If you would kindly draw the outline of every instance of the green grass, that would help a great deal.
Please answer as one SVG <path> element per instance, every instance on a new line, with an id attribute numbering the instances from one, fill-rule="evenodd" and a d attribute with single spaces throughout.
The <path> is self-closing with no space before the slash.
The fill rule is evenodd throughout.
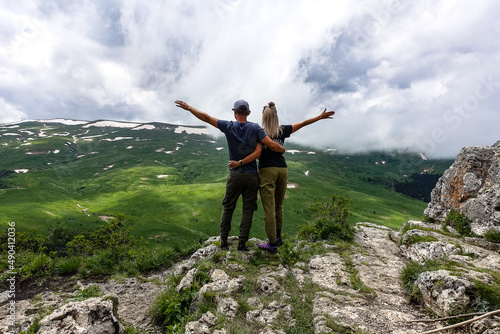
<path id="1" fill-rule="evenodd" d="M 423 236 L 417 235 L 407 236 L 403 244 L 407 244 L 406 245 L 419 243 L 428 242 L 438 241 L 438 240 L 435 236 L 427 235 Z"/>
<path id="2" fill-rule="evenodd" d="M 11 136 L 0 137 L 0 154 L 2 158 L 2 170 L 29 169 L 27 174 L 13 174 L 0 180 L 0 223 L 15 221 L 18 232 L 36 228 L 39 233 L 49 235 L 58 225 L 71 230 L 76 234 L 89 233 L 105 223 L 100 217 L 122 214 L 130 216 L 127 227 L 131 227 L 135 237 L 145 239 L 150 246 L 160 243 L 181 245 L 219 234 L 220 218 L 227 174 L 227 145 L 224 138 L 214 138 L 203 135 L 177 134 L 170 130 L 139 130 L 73 126 L 50 124 L 53 129 L 43 130 L 48 137 L 38 137 L 19 132 L 23 129 L 37 133 L 43 124 L 35 122 L 21 124 L 19 128 L 7 130 L 21 133 L 18 138 Z M 444 160 L 423 161 L 419 155 L 405 152 L 350 155 L 332 154 L 287 143 L 287 149 L 299 149 L 304 152 L 286 155 L 289 168 L 289 182 L 298 186 L 288 190 L 284 204 L 285 214 L 285 231 L 293 235 L 299 226 L 311 219 L 307 206 L 318 201 L 328 201 L 334 193 L 354 200 L 351 222 L 367 221 L 398 229 L 408 219 L 420 219 L 427 204 L 405 196 L 385 188 L 382 184 L 364 182 L 368 178 L 399 180 L 404 175 L 434 166 L 435 172 L 443 171 L 452 162 Z M 251 237 L 265 238 L 262 205 L 255 213 Z M 239 203 L 234 215 L 232 235 L 237 235 L 241 207 Z M 102 140 L 116 137 L 134 137 L 130 139 L 114 141 Z M 376 161 L 387 161 L 384 165 L 375 165 Z M 80 138 L 75 144 L 73 136 Z M 157 175 L 169 175 L 163 179 Z M 20 146 L 21 142 L 32 145 Z M 306 154 L 313 150 L 317 154 Z"/>
<path id="3" fill-rule="evenodd" d="M 488 230 L 484 235 L 485 240 L 496 243 L 500 243 L 500 231 L 496 230 Z"/>

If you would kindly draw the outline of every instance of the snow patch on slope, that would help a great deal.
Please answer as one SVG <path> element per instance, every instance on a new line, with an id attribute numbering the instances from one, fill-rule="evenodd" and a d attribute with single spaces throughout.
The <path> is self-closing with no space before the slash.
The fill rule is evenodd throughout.
<path id="1" fill-rule="evenodd" d="M 175 130 L 174 132 L 177 133 L 181 133 L 185 131 L 188 134 L 209 134 L 208 130 L 205 128 L 196 128 L 190 127 L 178 126 Z"/>
<path id="2" fill-rule="evenodd" d="M 156 127 L 154 125 L 150 124 L 145 124 L 141 125 L 132 129 L 133 130 L 154 130 Z"/>
<path id="3" fill-rule="evenodd" d="M 98 121 L 84 125 L 83 128 L 87 128 L 92 126 L 97 127 L 110 127 L 129 128 L 135 128 L 141 126 L 141 124 L 139 123 L 134 123 L 115 121 L 106 121 L 102 120 L 104 121 Z"/>

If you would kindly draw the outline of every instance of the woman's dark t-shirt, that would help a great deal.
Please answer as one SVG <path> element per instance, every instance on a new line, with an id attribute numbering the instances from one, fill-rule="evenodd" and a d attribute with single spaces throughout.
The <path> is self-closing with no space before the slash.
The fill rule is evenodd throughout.
<path id="1" fill-rule="evenodd" d="M 259 159 L 259 168 L 272 167 L 287 167 L 285 159 L 281 153 L 275 152 L 270 149 L 265 145 Z M 274 138 L 270 138 L 274 141 L 283 146 L 286 138 L 290 137 L 292 130 L 292 125 L 283 125 L 279 127 L 282 129 L 280 137 Z"/>

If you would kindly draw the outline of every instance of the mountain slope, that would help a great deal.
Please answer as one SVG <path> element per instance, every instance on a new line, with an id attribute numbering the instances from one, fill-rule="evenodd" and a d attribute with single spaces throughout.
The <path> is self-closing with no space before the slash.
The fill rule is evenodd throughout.
<path id="1" fill-rule="evenodd" d="M 227 173 L 227 146 L 223 137 L 210 137 L 204 127 L 194 127 L 157 123 L 146 124 L 106 121 L 44 120 L 0 125 L 0 223 L 15 221 L 20 231 L 35 228 L 42 233 L 49 233 L 58 225 L 77 233 L 94 230 L 110 216 L 124 214 L 130 217 L 127 223 L 135 236 L 158 242 L 182 243 L 218 234 L 221 206 Z M 317 150 L 288 143 L 286 156 L 289 167 L 289 188 L 285 202 L 286 231 L 294 233 L 297 225 L 305 223 L 310 217 L 306 207 L 316 201 L 327 201 L 333 193 L 354 199 L 353 221 L 368 221 L 392 227 L 398 227 L 409 219 L 421 216 L 427 204 L 387 189 L 387 180 L 401 180 L 404 176 L 433 169 L 434 173 L 441 173 L 452 164 L 450 160 L 424 160 L 420 154 L 405 152 L 383 152 L 354 155 L 339 154 L 332 150 Z M 262 208 L 255 212 L 252 236 L 264 238 Z M 232 234 L 237 233 L 237 223 L 240 213 L 237 209 Z"/>

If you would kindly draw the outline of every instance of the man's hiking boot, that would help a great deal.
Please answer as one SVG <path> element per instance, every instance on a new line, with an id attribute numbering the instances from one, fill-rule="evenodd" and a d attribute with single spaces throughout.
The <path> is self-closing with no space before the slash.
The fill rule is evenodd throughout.
<path id="1" fill-rule="evenodd" d="M 221 249 L 224 250 L 229 250 L 228 238 L 226 237 L 222 237 L 220 238 L 221 242 Z"/>
<path id="2" fill-rule="evenodd" d="M 249 251 L 249 248 L 247 247 L 245 242 L 241 242 L 241 240 L 238 245 L 238 246 L 237 250 L 240 251 Z"/>
<path id="3" fill-rule="evenodd" d="M 277 248 L 276 243 L 274 246 L 269 243 L 261 243 L 258 245 L 258 249 L 267 251 L 268 252 L 272 254 L 276 254 L 277 252 Z"/>
<path id="4" fill-rule="evenodd" d="M 276 238 L 276 246 L 280 246 L 283 245 L 283 241 L 281 237 L 277 237 L 279 238 Z"/>

